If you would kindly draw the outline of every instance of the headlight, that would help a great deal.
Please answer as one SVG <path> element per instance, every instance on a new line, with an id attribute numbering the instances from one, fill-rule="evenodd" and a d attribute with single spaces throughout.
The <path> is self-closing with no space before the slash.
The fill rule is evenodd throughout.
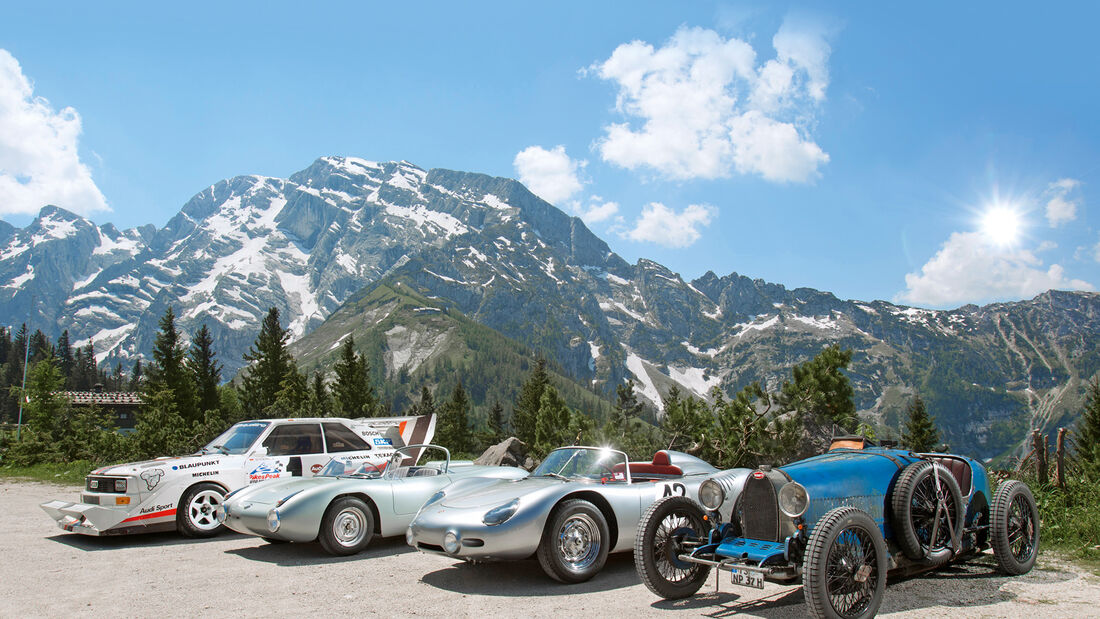
<path id="1" fill-rule="evenodd" d="M 214 514 L 216 519 L 219 523 L 225 523 L 227 515 L 227 511 L 223 505 L 219 505 L 219 506 L 215 508 Z"/>
<path id="2" fill-rule="evenodd" d="M 277 509 L 273 509 L 269 511 L 267 518 L 268 527 L 269 531 L 274 533 L 279 529 L 280 523 L 279 513 Z"/>
<path id="3" fill-rule="evenodd" d="M 808 509 L 809 498 L 807 490 L 800 484 L 796 482 L 789 482 L 782 487 L 778 494 L 778 502 L 780 510 L 785 514 L 793 518 L 801 516 Z"/>
<path id="4" fill-rule="evenodd" d="M 458 552 L 460 545 L 460 541 L 456 532 L 452 531 L 448 531 L 444 536 L 443 545 L 445 551 L 450 554 L 455 554 Z"/>
<path id="5" fill-rule="evenodd" d="M 514 515 L 518 508 L 518 499 L 514 499 L 508 503 L 495 508 L 487 512 L 483 518 L 483 523 L 490 526 L 498 525 L 505 522 Z"/>
<path id="6" fill-rule="evenodd" d="M 97 479 L 89 479 L 88 482 L 88 486 L 89 490 L 98 490 L 99 488 L 99 480 Z"/>
<path id="7" fill-rule="evenodd" d="M 127 481 L 124 479 L 117 479 L 114 484 L 114 488 L 116 492 L 125 493 L 127 488 Z"/>
<path id="8" fill-rule="evenodd" d="M 699 494 L 700 503 L 709 510 L 717 510 L 723 503 L 725 499 L 725 494 L 724 490 L 720 484 L 714 480 L 706 480 L 700 485 Z"/>
<path id="9" fill-rule="evenodd" d="M 405 536 L 406 538 L 406 543 L 410 546 L 415 546 L 415 539 L 413 531 L 411 526 L 407 528 Z"/>

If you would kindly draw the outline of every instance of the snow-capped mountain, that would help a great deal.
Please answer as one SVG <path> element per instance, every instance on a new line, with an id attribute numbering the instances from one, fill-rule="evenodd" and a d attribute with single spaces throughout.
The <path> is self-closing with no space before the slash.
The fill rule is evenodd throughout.
<path id="1" fill-rule="evenodd" d="M 228 375 L 239 368 L 268 308 L 276 306 L 296 339 L 314 330 L 356 292 L 384 280 L 410 286 L 426 298 L 440 299 L 472 319 L 549 356 L 571 376 L 600 391 L 632 376 L 643 396 L 658 406 L 671 383 L 704 397 L 714 385 L 732 389 L 756 379 L 774 387 L 798 364 L 833 342 L 856 351 L 851 371 L 859 408 L 892 423 L 912 392 L 948 408 L 951 433 L 984 446 L 993 433 L 1054 421 L 1077 402 L 1081 383 L 1100 369 L 1100 294 L 1049 292 L 1031 301 L 936 312 L 876 302 L 845 301 L 815 289 L 791 289 L 734 274 L 723 277 L 710 273 L 690 282 L 651 260 L 628 264 L 577 219 L 542 201 L 515 180 L 437 169 L 425 171 L 407 162 L 376 163 L 354 158 L 325 157 L 287 179 L 245 176 L 216 183 L 200 192 L 161 230 L 146 227 L 121 232 L 109 225 L 97 226 L 64 210 L 49 206 L 25 229 L 0 228 L 0 323 L 29 323 L 55 335 L 65 328 L 79 345 L 92 340 L 101 361 L 128 361 L 149 352 L 159 319 L 170 304 L 187 334 L 206 322 Z M 423 356 L 389 355 L 407 365 Z M 328 350 L 332 344 L 314 341 L 311 349 Z M 410 346 L 397 338 L 386 347 Z M 376 311 L 358 320 L 380 320 Z"/>

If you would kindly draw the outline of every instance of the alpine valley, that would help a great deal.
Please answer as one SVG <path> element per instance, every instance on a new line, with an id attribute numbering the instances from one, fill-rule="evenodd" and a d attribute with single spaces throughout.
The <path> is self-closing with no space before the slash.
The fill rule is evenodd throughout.
<path id="1" fill-rule="evenodd" d="M 793 289 L 732 273 L 722 276 L 709 272 L 690 283 L 652 260 L 627 264 L 579 220 L 542 201 L 515 180 L 439 169 L 425 171 L 407 162 L 376 163 L 349 157 L 324 157 L 287 179 L 245 175 L 216 183 L 195 195 L 163 229 L 147 226 L 121 231 L 48 205 L 22 230 L 0 222 L 0 323 L 26 323 L 54 337 L 67 329 L 75 346 L 93 342 L 99 362 L 127 366 L 150 351 L 160 317 L 170 305 L 186 333 L 208 324 L 227 377 L 239 369 L 269 307 L 277 307 L 295 342 L 291 349 L 305 369 L 330 367 L 343 338 L 352 332 L 379 375 L 398 383 L 445 366 L 480 378 L 463 379 L 480 411 L 501 395 L 502 366 L 517 366 L 539 353 L 549 359 L 560 383 L 571 385 L 570 405 L 589 408 L 630 377 L 639 393 L 657 408 L 671 385 L 704 398 L 716 386 L 730 393 L 753 380 L 775 389 L 793 367 L 833 343 L 855 351 L 849 371 L 861 417 L 895 433 L 911 395 L 921 394 L 953 450 L 992 458 L 1014 447 L 1030 427 L 1051 428 L 1074 422 L 1085 383 L 1100 371 L 1100 293 L 1048 291 L 1031 300 L 934 312 L 880 301 L 849 301 L 809 288 Z"/>

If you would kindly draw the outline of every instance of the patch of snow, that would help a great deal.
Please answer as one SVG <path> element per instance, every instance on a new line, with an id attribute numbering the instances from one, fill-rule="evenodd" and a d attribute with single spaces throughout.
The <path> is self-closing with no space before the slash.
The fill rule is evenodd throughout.
<path id="1" fill-rule="evenodd" d="M 715 310 L 713 313 L 702 310 L 703 315 L 713 320 L 718 320 L 722 315 L 722 311 L 719 306 L 715 305 Z"/>
<path id="2" fill-rule="evenodd" d="M 612 273 L 608 273 L 606 278 L 609 283 L 611 283 L 622 286 L 629 285 L 630 283 L 629 281 L 616 275 Z"/>
<path id="3" fill-rule="evenodd" d="M 123 236 L 121 236 L 117 242 L 101 232 L 99 234 L 99 244 L 93 251 L 93 255 L 108 255 L 117 251 L 121 251 L 132 255 L 137 253 L 140 249 L 139 243 L 134 239 Z"/>
<path id="4" fill-rule="evenodd" d="M 787 317 L 791 320 L 799 322 L 811 327 L 826 330 L 840 330 L 840 325 L 835 319 L 814 317 L 795 315 L 791 315 Z"/>
<path id="5" fill-rule="evenodd" d="M 858 308 L 867 313 L 874 315 L 878 315 L 878 311 L 874 308 L 870 306 L 862 304 L 855 304 Z"/>
<path id="6" fill-rule="evenodd" d="M 4 286 L 8 288 L 20 288 L 25 283 L 34 278 L 34 270 L 32 265 L 28 263 L 26 272 L 13 278 L 10 283 Z"/>
<path id="7" fill-rule="evenodd" d="M 499 210 L 505 210 L 513 208 L 512 206 L 502 200 L 494 194 L 485 194 L 480 201 L 492 208 Z"/>
<path id="8" fill-rule="evenodd" d="M 333 260 L 346 271 L 356 276 L 358 264 L 355 259 L 347 253 L 339 252 Z"/>
<path id="9" fill-rule="evenodd" d="M 98 269 L 92 273 L 87 277 L 79 281 L 73 283 L 73 290 L 78 290 L 87 286 L 94 281 L 99 274 L 103 272 L 103 269 Z"/>
<path id="10" fill-rule="evenodd" d="M 669 366 L 668 370 L 670 378 L 689 389 L 693 392 L 700 396 L 706 397 L 710 390 L 714 387 L 719 385 L 721 381 L 719 377 L 714 375 L 707 377 L 708 370 L 704 368 L 686 367 L 688 368 L 680 368 L 673 366 Z"/>
<path id="11" fill-rule="evenodd" d="M 637 385 L 642 395 L 652 402 L 658 409 L 659 411 L 663 411 L 663 401 L 646 368 L 647 362 L 632 352 L 628 352 L 626 363 L 627 368 L 637 379 Z"/>
<path id="12" fill-rule="evenodd" d="M 137 323 L 131 323 L 112 329 L 102 329 L 91 337 L 73 342 L 74 349 L 83 347 L 92 342 L 94 348 L 99 351 L 95 355 L 97 364 L 103 362 L 111 353 L 115 348 L 119 346 L 132 331 L 136 329 Z"/>
<path id="13" fill-rule="evenodd" d="M 614 301 L 610 303 L 606 302 L 600 302 L 599 307 L 604 311 L 617 310 L 639 322 L 646 322 L 645 317 L 628 309 L 621 301 Z"/>
<path id="14" fill-rule="evenodd" d="M 47 218 L 40 221 L 40 224 L 46 237 L 57 239 L 63 239 L 75 234 L 76 230 L 75 223 L 72 221 L 64 220 L 60 221 L 52 218 Z M 45 240 L 45 238 L 35 234 L 35 245 Z"/>
<path id="15" fill-rule="evenodd" d="M 467 233 L 470 229 L 458 219 L 449 214 L 432 210 L 422 205 L 418 205 L 411 207 L 406 207 L 394 205 L 387 205 L 385 209 L 386 214 L 415 222 L 418 227 L 429 226 L 436 228 L 443 232 L 446 237 L 454 236 Z"/>
<path id="16" fill-rule="evenodd" d="M 777 315 L 761 323 L 742 323 L 734 326 L 741 329 L 737 334 L 736 337 L 740 338 L 741 337 L 750 331 L 762 331 L 776 326 L 779 321 L 779 316 Z"/>
<path id="17" fill-rule="evenodd" d="M 705 350 L 700 349 L 692 345 L 687 341 L 683 341 L 682 344 L 688 351 L 697 356 L 713 357 L 719 353 L 719 349 L 712 348 Z"/>
<path id="18" fill-rule="evenodd" d="M 278 270 L 277 276 L 287 299 L 296 305 L 298 310 L 298 316 L 286 327 L 291 333 L 294 340 L 304 334 L 311 319 L 316 318 L 322 320 L 326 317 L 310 287 L 308 275 L 297 275 Z"/>

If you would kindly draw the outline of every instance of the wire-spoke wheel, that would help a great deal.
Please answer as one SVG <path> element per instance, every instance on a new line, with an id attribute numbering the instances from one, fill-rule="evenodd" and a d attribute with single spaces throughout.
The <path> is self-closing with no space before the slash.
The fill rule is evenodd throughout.
<path id="1" fill-rule="evenodd" d="M 962 506 L 962 496 L 957 481 L 944 466 L 927 461 L 922 461 L 910 465 L 901 473 L 891 498 L 895 522 L 897 526 L 897 543 L 908 558 L 926 565 L 939 566 L 949 561 L 961 544 L 962 534 L 965 528 L 965 512 Z"/>
<path id="2" fill-rule="evenodd" d="M 216 520 L 215 510 L 223 503 L 225 492 L 222 487 L 212 483 L 200 483 L 188 489 L 181 498 L 177 506 L 177 530 L 182 534 L 189 537 L 201 538 L 214 536 L 222 531 L 225 527 Z"/>
<path id="3" fill-rule="evenodd" d="M 1034 498 L 1027 485 L 1020 481 L 1010 480 L 1003 483 L 996 492 L 993 504 L 992 534 L 994 551 L 1000 568 L 1009 574 L 1018 575 L 1026 573 L 1032 569 L 1037 557 L 1040 539 L 1038 510 Z"/>
<path id="4" fill-rule="evenodd" d="M 345 556 L 358 553 L 368 545 L 374 532 L 374 520 L 371 508 L 362 500 L 356 497 L 342 497 L 333 501 L 327 509 L 322 520 L 318 536 L 323 548 L 331 554 Z"/>
<path id="5" fill-rule="evenodd" d="M 544 532 L 537 554 L 540 564 L 546 573 L 557 580 L 567 583 L 578 583 L 589 579 L 602 569 L 609 551 L 610 536 L 605 517 L 592 503 L 578 498 L 562 502 L 552 514 Z"/>
<path id="6" fill-rule="evenodd" d="M 652 592 L 666 599 L 678 599 L 690 596 L 698 591 L 710 572 L 710 566 L 680 560 L 680 555 L 689 553 L 709 531 L 702 508 L 693 500 L 687 497 L 673 496 L 663 499 L 653 504 L 642 517 L 635 540 L 634 554 L 636 571 L 641 579 Z"/>
<path id="7" fill-rule="evenodd" d="M 886 548 L 880 529 L 869 515 L 853 507 L 842 507 L 829 511 L 815 526 L 809 538 L 803 566 L 803 579 L 804 595 L 813 616 L 844 619 L 872 617 L 876 614 L 884 595 L 887 569 Z"/>

